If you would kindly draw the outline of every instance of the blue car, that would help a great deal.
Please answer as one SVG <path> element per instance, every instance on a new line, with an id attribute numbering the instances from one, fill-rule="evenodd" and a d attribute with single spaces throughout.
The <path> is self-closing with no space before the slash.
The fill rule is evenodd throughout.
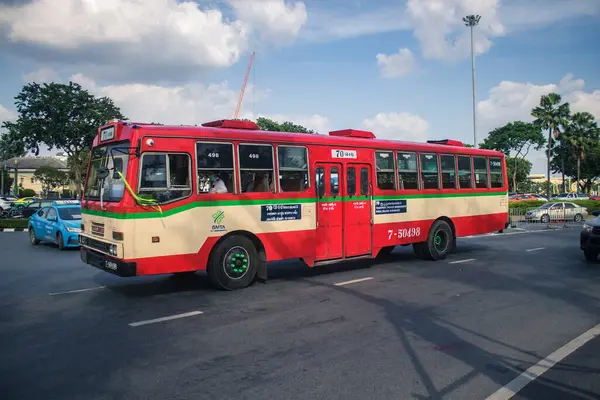
<path id="1" fill-rule="evenodd" d="M 42 241 L 54 243 L 58 244 L 60 250 L 71 247 L 79 247 L 78 237 L 81 230 L 81 206 L 79 201 L 75 200 L 62 200 L 53 202 L 50 206 L 42 208 L 30 217 L 28 231 L 31 244 L 36 245 Z"/>

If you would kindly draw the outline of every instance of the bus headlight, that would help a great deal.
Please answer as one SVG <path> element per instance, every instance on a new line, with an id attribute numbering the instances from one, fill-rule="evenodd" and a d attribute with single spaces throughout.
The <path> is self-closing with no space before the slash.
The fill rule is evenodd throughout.
<path id="1" fill-rule="evenodd" d="M 113 244 L 112 244 L 110 245 L 109 246 L 109 254 L 113 256 L 117 256 L 117 246 Z"/>

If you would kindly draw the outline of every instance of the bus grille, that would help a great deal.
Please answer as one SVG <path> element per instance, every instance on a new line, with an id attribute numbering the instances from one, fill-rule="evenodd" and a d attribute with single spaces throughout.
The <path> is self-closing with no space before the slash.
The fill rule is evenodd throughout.
<path id="1" fill-rule="evenodd" d="M 109 252 L 109 248 L 110 244 L 106 243 L 87 237 L 86 245 L 94 249 L 107 253 Z"/>

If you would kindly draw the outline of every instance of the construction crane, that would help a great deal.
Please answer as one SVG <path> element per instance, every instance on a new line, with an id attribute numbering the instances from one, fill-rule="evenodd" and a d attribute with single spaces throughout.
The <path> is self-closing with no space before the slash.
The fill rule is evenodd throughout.
<path id="1" fill-rule="evenodd" d="M 256 52 L 253 52 L 250 59 L 245 76 L 239 97 L 233 117 L 233 119 L 237 119 L 241 106 L 247 83 L 251 70 L 255 53 Z"/>

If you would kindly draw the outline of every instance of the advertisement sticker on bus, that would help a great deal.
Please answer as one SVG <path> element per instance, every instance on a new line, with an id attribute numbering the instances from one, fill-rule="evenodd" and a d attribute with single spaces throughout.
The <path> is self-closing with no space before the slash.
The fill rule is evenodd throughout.
<path id="1" fill-rule="evenodd" d="M 333 149 L 332 151 L 331 149 L 332 158 L 356 159 L 357 157 L 357 152 L 354 150 L 341 150 Z"/>
<path id="2" fill-rule="evenodd" d="M 101 134 L 100 141 L 105 141 L 114 139 L 114 136 L 115 130 L 114 126 L 111 126 L 101 130 Z"/>

